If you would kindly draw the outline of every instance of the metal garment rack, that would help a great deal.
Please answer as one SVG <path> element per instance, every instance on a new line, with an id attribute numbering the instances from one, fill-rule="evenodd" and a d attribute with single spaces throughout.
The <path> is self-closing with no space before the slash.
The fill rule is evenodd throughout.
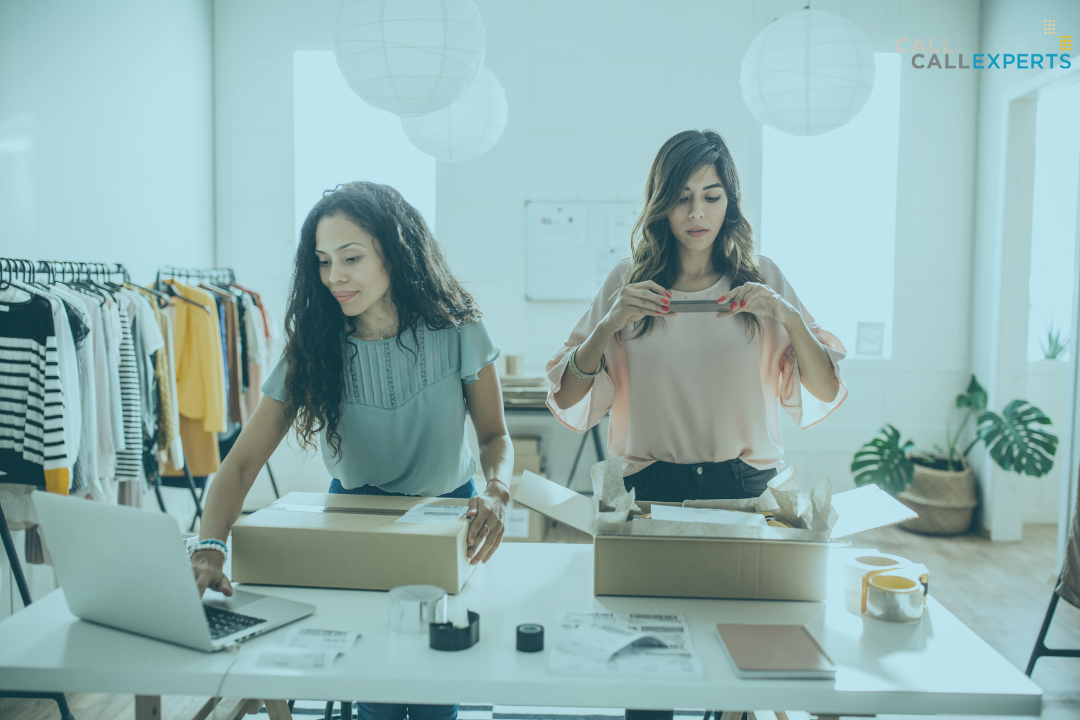
<path id="1" fill-rule="evenodd" d="M 1037 661 L 1042 657 L 1055 657 L 1080 658 L 1080 648 L 1050 648 L 1045 645 L 1045 640 L 1061 595 L 1057 592 L 1064 580 L 1075 589 L 1076 579 L 1066 571 L 1076 572 L 1075 568 L 1080 567 L 1080 495 L 1076 501 L 1077 505 L 1065 550 L 1065 561 L 1056 583 L 1039 633 L 1025 671 L 1026 676 L 1031 677 Z"/>
<path id="2" fill-rule="evenodd" d="M 226 287 L 235 283 L 235 274 L 232 268 L 182 268 L 171 266 L 165 266 L 158 270 L 155 281 L 154 289 L 160 292 L 165 288 L 163 281 L 169 279 L 206 281 Z M 195 515 L 192 520 L 189 531 L 193 531 L 197 520 L 202 517 L 202 504 L 206 491 L 206 482 L 200 492 L 196 492 L 194 481 L 185 459 L 183 471 L 195 504 Z M 280 498 L 280 493 L 268 461 L 265 465 L 276 498 Z"/>
<path id="3" fill-rule="evenodd" d="M 603 441 L 601 437 L 598 423 L 583 434 L 577 450 L 571 470 L 566 482 L 566 487 L 569 488 L 572 484 L 584 450 L 591 439 L 598 463 L 606 460 Z M 539 403 L 534 405 L 504 405 L 504 413 L 508 414 L 515 413 L 547 416 L 551 414 L 551 410 L 544 404 Z"/>
<path id="4" fill-rule="evenodd" d="M 32 284 L 44 280 L 51 283 L 73 281 L 108 283 L 116 276 L 120 276 L 124 282 L 130 282 L 130 277 L 125 267 L 120 263 L 113 264 L 63 261 L 35 261 L 7 258 L 0 258 L 0 288 L 4 287 L 9 280 L 18 279 Z M 32 597 L 12 538 L 2 508 L 0 508 L 0 535 L 14 580 L 25 608 L 32 603 Z M 57 704 L 62 720 L 75 720 L 63 693 L 0 691 L 0 697 L 51 700 Z M 0 483 L 5 482 L 0 476 Z"/>

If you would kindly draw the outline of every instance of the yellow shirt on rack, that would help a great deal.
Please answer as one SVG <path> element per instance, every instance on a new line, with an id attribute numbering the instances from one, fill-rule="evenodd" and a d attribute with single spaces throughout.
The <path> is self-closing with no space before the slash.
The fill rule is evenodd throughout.
<path id="1" fill-rule="evenodd" d="M 171 282 L 179 294 L 204 308 L 180 301 L 173 302 L 177 396 L 184 453 L 190 472 L 195 476 L 207 475 L 217 470 L 220 463 L 216 434 L 225 430 L 225 406 L 223 356 L 219 320 L 214 299 L 210 294 L 202 290 L 176 282 Z"/>

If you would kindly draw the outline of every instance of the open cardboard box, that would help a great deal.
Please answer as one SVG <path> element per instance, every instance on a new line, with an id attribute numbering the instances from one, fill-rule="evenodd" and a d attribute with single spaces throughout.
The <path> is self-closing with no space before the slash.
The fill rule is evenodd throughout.
<path id="1" fill-rule="evenodd" d="M 760 499 L 690 502 L 686 505 L 720 507 L 732 510 L 770 510 L 780 519 L 798 519 L 805 527 L 759 527 L 627 518 L 635 508 L 647 513 L 655 503 L 638 502 L 622 486 L 622 458 L 614 458 L 593 467 L 594 496 L 589 498 L 531 473 L 524 473 L 514 501 L 594 537 L 594 594 L 666 597 L 688 597 L 822 601 L 826 596 L 828 549 L 840 538 L 907 520 L 916 514 L 874 485 L 832 495 L 828 481 L 809 492 L 798 489 L 797 471 L 794 465 L 775 476 Z"/>
<path id="2" fill-rule="evenodd" d="M 451 594 L 459 593 L 474 569 L 466 556 L 468 521 L 463 518 L 451 522 L 403 523 L 396 520 L 416 505 L 468 506 L 467 499 L 308 493 L 293 492 L 234 524 L 232 532 L 232 579 L 242 583 L 375 590 L 388 590 L 401 585 L 424 584 L 439 586 Z"/>
<path id="3" fill-rule="evenodd" d="M 543 541 L 547 520 L 541 515 L 534 511 L 516 504 L 513 500 L 522 477 L 516 476 L 511 479 L 509 484 L 511 500 L 506 509 L 505 522 L 505 531 L 501 542 L 527 542 L 534 543 Z"/>

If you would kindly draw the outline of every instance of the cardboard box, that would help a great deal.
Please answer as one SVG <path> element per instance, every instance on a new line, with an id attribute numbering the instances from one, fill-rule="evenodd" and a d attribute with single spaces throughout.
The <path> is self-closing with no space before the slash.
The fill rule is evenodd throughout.
<path id="1" fill-rule="evenodd" d="M 541 439 L 536 436 L 512 436 L 511 440 L 515 455 L 540 455 L 540 450 L 539 444 Z"/>
<path id="2" fill-rule="evenodd" d="M 451 522 L 405 523 L 396 521 L 407 511 L 418 505 L 467 506 L 468 500 L 462 499 L 308 493 L 292 492 L 254 514 L 241 519 L 232 529 L 232 580 L 243 583 L 371 590 L 388 590 L 401 585 L 428 584 L 444 588 L 450 594 L 459 593 L 474 568 L 466 557 L 468 521 L 463 518 Z"/>
<path id="3" fill-rule="evenodd" d="M 522 454 L 515 453 L 513 476 L 519 476 L 526 471 L 536 474 L 541 474 L 541 457 L 538 455 L 527 454 L 521 453 Z"/>
<path id="4" fill-rule="evenodd" d="M 516 503 L 512 499 L 507 508 L 505 520 L 505 531 L 503 537 L 503 542 L 543 542 L 547 520 L 543 515 Z M 510 486 L 511 499 L 515 496 L 521 480 L 520 476 L 511 479 Z"/>
<path id="5" fill-rule="evenodd" d="M 828 549 L 836 538 L 900 522 L 911 517 L 911 511 L 873 485 L 830 496 L 831 512 L 822 512 L 814 527 L 796 528 L 731 526 L 706 523 L 626 519 L 633 499 L 621 489 L 621 458 L 618 467 L 614 469 L 622 496 L 612 501 L 622 504 L 621 521 L 612 521 L 612 505 L 601 507 L 599 491 L 591 499 L 531 473 L 524 473 L 514 501 L 594 537 L 594 595 L 608 595 L 820 601 L 826 598 Z M 770 489 L 798 480 L 794 465 L 770 482 Z M 657 503 L 636 502 L 637 508 L 648 513 Z M 596 471 L 607 463 L 594 466 L 594 492 L 599 488 Z M 829 497 L 815 489 L 815 498 Z"/>

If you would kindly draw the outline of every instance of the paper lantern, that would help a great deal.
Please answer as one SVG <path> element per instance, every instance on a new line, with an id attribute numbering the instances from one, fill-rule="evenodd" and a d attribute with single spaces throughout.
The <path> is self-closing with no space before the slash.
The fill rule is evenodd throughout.
<path id="1" fill-rule="evenodd" d="M 771 23 L 752 41 L 742 61 L 740 81 L 745 103 L 757 120 L 778 130 L 794 135 L 817 135 L 843 126 L 861 110 L 871 94 L 875 78 L 874 48 L 867 36 L 858 26 L 835 14 L 814 10 L 804 10 L 783 17 Z"/>
<path id="2" fill-rule="evenodd" d="M 486 68 L 482 68 L 475 82 L 464 91 L 459 99 L 446 108 L 423 116 L 402 118 L 401 125 L 410 141 L 423 152 L 445 162 L 455 162 L 472 159 L 486 153 L 500 138 L 507 124 L 508 108 L 504 90 L 495 75 Z"/>
<path id="3" fill-rule="evenodd" d="M 339 10 L 333 38 L 333 48 L 339 69 L 352 90 L 369 105 L 403 116 L 420 115 L 446 108 L 474 81 L 483 62 L 485 31 L 479 12 L 472 0 L 345 0 Z"/>

